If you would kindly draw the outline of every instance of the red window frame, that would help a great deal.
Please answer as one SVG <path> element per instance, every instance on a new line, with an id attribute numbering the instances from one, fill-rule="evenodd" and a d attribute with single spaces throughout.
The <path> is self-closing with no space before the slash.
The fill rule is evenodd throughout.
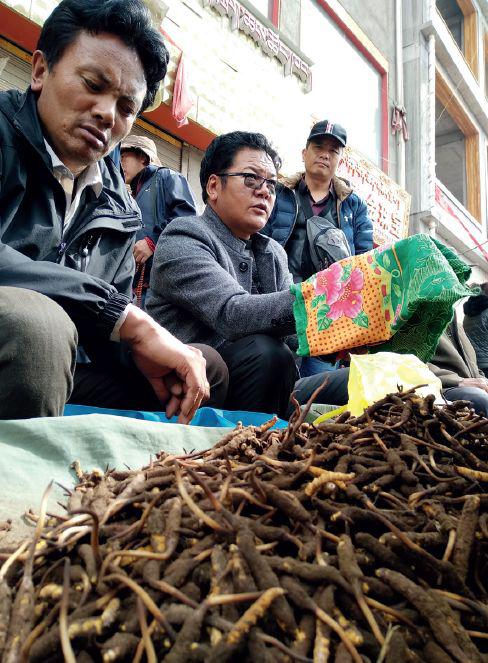
<path id="1" fill-rule="evenodd" d="M 269 16 L 272 23 L 277 27 L 279 26 L 280 3 L 280 0 L 269 0 L 270 9 Z"/>

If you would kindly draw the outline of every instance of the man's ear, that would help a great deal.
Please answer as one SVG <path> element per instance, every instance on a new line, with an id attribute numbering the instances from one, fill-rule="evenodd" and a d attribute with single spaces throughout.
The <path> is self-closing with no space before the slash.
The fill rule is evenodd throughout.
<path id="1" fill-rule="evenodd" d="M 31 79 L 31 89 L 35 92 L 41 92 L 42 90 L 45 79 L 49 71 L 46 59 L 42 51 L 36 50 L 33 54 L 32 58 Z"/>
<path id="2" fill-rule="evenodd" d="M 216 174 L 211 174 L 207 182 L 206 189 L 207 194 L 210 201 L 216 201 L 218 197 L 220 189 L 221 184 L 220 179 Z"/>
<path id="3" fill-rule="evenodd" d="M 302 151 L 302 160 L 304 163 L 305 159 L 306 149 L 305 147 Z"/>

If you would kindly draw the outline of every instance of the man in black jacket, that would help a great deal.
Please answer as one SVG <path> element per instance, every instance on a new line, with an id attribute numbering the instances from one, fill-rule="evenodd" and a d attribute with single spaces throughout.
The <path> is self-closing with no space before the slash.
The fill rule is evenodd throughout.
<path id="1" fill-rule="evenodd" d="M 145 136 L 129 135 L 121 144 L 121 161 L 126 183 L 130 185 L 131 191 L 139 207 L 142 217 L 142 228 L 137 232 L 134 253 L 136 268 L 134 287 L 138 305 L 144 308 L 152 264 L 152 257 L 161 232 L 171 220 L 196 214 L 196 205 L 188 182 L 184 176 L 168 168 L 162 167 L 158 157 L 154 141 Z"/>
<path id="2" fill-rule="evenodd" d="M 216 351 L 203 348 L 211 360 L 211 374 L 207 376 L 201 350 L 183 344 L 131 303 L 130 294 L 134 270 L 133 249 L 135 233 L 140 226 L 139 211 L 127 191 L 119 171 L 107 155 L 128 134 L 138 113 L 150 106 L 166 70 L 168 55 L 160 34 L 153 28 L 142 0 L 107 0 L 96 5 L 89 0 L 63 0 L 44 23 L 37 49 L 33 55 L 31 85 L 25 94 L 12 91 L 0 94 L 0 418 L 59 415 L 70 395 L 73 402 L 110 407 L 158 409 L 164 404 L 168 415 L 179 414 L 180 422 L 188 422 L 203 399 L 209 396 L 209 379 L 220 395 L 225 394 L 227 375 Z M 84 363 L 79 363 L 74 373 L 75 354 L 78 340 L 83 349 Z M 127 361 L 125 366 L 113 357 L 123 355 Z M 130 349 L 130 358 L 120 347 Z"/>

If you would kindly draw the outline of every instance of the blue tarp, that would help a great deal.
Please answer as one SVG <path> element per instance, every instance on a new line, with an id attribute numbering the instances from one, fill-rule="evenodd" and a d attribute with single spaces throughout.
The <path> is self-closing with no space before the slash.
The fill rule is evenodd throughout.
<path id="1" fill-rule="evenodd" d="M 190 425 L 213 428 L 234 427 L 239 421 L 244 425 L 254 425 L 258 426 L 269 420 L 274 415 L 268 414 L 243 411 L 233 411 L 203 407 L 198 410 Z M 64 416 L 74 416 L 90 414 L 107 414 L 141 420 L 154 421 L 162 423 L 177 423 L 177 416 L 170 419 L 166 417 L 164 412 L 151 412 L 127 410 L 106 409 L 80 405 L 66 405 L 64 412 Z M 279 419 L 274 428 L 286 428 L 287 422 Z"/>

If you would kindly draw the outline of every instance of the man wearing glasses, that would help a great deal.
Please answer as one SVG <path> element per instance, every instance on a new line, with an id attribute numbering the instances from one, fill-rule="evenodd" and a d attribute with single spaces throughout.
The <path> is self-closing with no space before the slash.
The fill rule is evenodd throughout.
<path id="1" fill-rule="evenodd" d="M 234 132 L 215 138 L 207 150 L 201 163 L 200 178 L 205 209 L 203 215 L 176 219 L 163 231 L 155 251 L 147 308 L 150 314 L 181 340 L 188 343 L 205 343 L 217 349 L 227 364 L 230 382 L 226 407 L 233 409 L 274 412 L 284 416 L 288 408 L 290 394 L 295 388 L 299 400 L 304 401 L 323 380 L 322 374 L 298 381 L 294 355 L 285 341 L 294 334 L 293 297 L 289 289 L 292 279 L 288 269 L 286 252 L 276 241 L 260 234 L 272 211 L 276 195 L 276 175 L 281 163 L 279 156 L 262 134 Z M 322 402 L 342 404 L 347 401 L 347 369 L 333 372 L 321 398 Z"/>

